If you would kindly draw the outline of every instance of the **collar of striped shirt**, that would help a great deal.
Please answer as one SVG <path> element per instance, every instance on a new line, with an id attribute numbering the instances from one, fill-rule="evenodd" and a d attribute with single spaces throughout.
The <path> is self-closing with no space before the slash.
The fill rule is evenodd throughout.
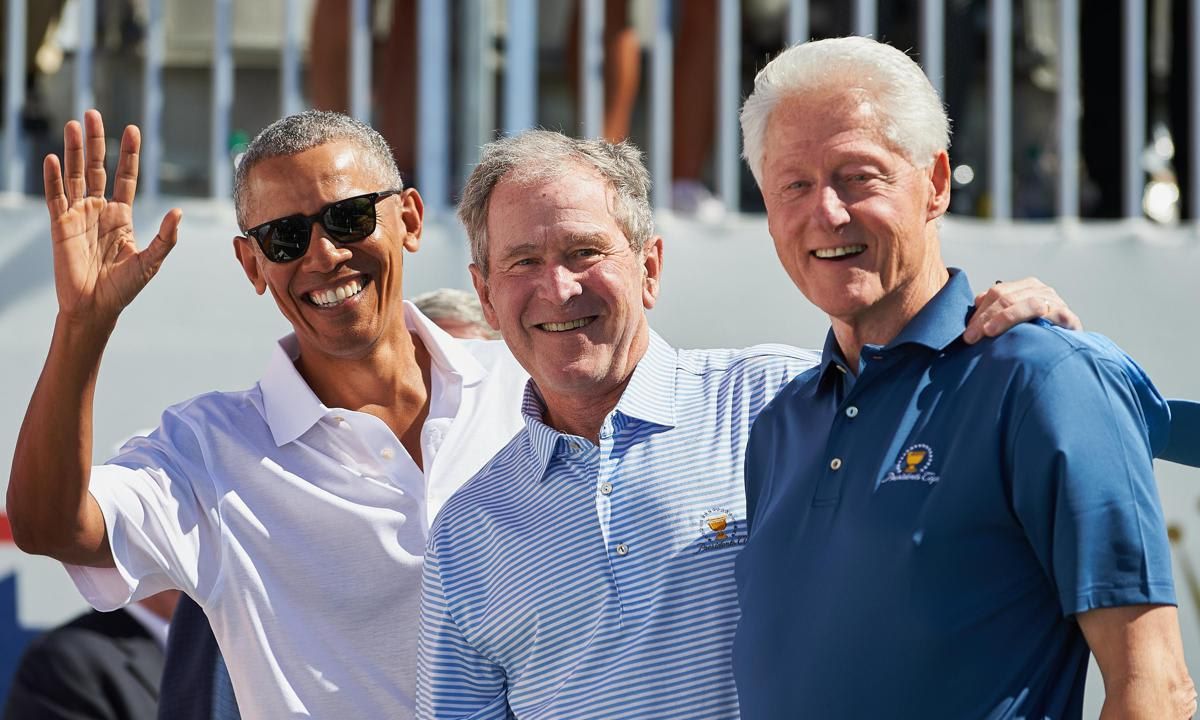
<path id="1" fill-rule="evenodd" d="M 632 419 L 668 429 L 676 426 L 675 388 L 678 369 L 675 350 L 651 329 L 647 351 L 637 365 L 615 409 L 606 418 L 601 430 L 601 438 L 610 437 Z M 544 422 L 546 408 L 545 403 L 532 377 L 527 383 L 522 404 L 522 412 L 527 428 L 528 452 L 538 459 L 539 476 L 544 478 L 547 467 L 564 439 L 591 444 L 582 438 L 563 434 Z"/>

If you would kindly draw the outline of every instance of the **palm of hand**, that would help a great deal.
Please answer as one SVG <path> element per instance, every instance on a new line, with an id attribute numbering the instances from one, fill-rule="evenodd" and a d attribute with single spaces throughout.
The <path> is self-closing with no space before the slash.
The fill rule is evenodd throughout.
<path id="1" fill-rule="evenodd" d="M 60 310 L 66 313 L 115 315 L 128 305 L 149 279 L 138 253 L 132 226 L 132 209 L 130 205 L 94 196 L 88 196 L 74 201 L 65 213 L 52 220 L 57 291 Z"/>

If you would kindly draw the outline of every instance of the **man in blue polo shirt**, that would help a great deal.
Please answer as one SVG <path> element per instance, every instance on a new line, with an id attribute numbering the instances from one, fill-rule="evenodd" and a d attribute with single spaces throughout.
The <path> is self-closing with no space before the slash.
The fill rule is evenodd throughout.
<path id="1" fill-rule="evenodd" d="M 970 346 L 963 341 L 973 298 L 965 273 L 947 269 L 940 257 L 937 223 L 949 204 L 948 122 L 940 101 L 918 66 L 898 50 L 865 38 L 843 38 L 794 46 L 762 70 L 742 113 L 746 155 L 764 197 L 778 255 L 793 281 L 833 322 L 820 363 L 784 389 L 757 420 L 746 452 L 747 511 L 752 536 L 736 562 L 741 617 L 733 655 L 743 718 L 1079 718 L 1090 647 L 1105 678 L 1107 718 L 1191 718 L 1196 694 L 1183 660 L 1166 534 L 1150 461 L 1169 435 L 1167 406 L 1139 368 L 1108 341 L 1036 322 Z"/>

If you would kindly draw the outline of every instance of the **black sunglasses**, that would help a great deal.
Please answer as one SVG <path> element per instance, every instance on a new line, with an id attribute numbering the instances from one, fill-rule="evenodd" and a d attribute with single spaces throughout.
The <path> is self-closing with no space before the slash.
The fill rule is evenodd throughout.
<path id="1" fill-rule="evenodd" d="M 360 241 L 375 232 L 377 219 L 376 204 L 384 198 L 401 193 L 399 188 L 347 198 L 328 204 L 316 213 L 308 216 L 298 214 L 275 219 L 246 230 L 245 235 L 254 239 L 267 259 L 273 262 L 284 263 L 300 259 L 305 253 L 309 245 L 313 224 L 319 222 L 331 239 L 339 243 L 351 243 Z"/>

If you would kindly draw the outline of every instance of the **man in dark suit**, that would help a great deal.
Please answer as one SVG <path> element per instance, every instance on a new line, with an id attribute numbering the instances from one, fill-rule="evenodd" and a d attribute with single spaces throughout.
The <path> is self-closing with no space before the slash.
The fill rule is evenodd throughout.
<path id="1" fill-rule="evenodd" d="M 33 642 L 26 650 L 15 675 L 4 712 L 4 720 L 151 720 L 155 717 L 163 665 L 166 627 L 178 597 L 178 591 L 167 591 L 147 598 L 128 609 L 105 613 L 92 611 L 50 631 Z"/>

